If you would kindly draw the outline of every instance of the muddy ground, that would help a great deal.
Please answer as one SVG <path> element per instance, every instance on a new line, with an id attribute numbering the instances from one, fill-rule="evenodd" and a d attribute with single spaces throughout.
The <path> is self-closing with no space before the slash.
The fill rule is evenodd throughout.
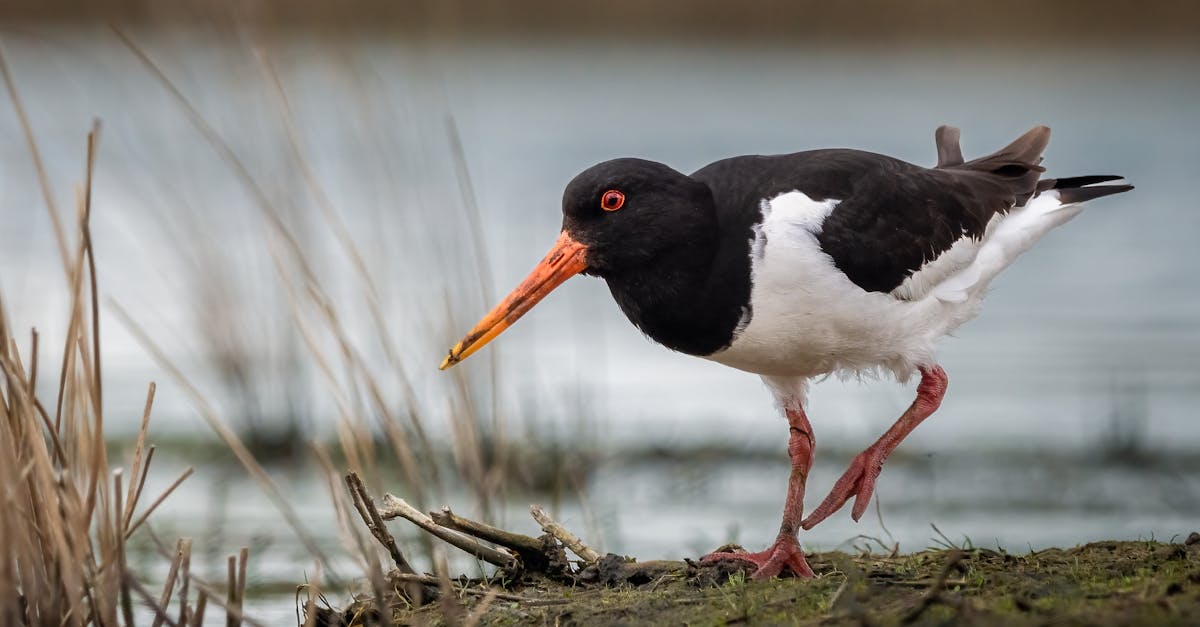
<path id="1" fill-rule="evenodd" d="M 735 561 L 712 566 L 681 562 L 634 562 L 612 555 L 573 574 L 569 580 L 537 574 L 506 581 L 454 580 L 453 595 L 417 608 L 406 602 L 392 602 L 390 619 L 395 625 L 730 625 L 1195 625 L 1200 624 L 1200 533 L 1179 542 L 1100 542 L 1070 549 L 1050 549 L 1019 555 L 985 549 L 947 549 L 900 556 L 816 554 L 808 558 L 818 576 L 814 579 L 751 580 Z M 323 613 L 322 618 L 334 624 L 368 624 L 378 614 L 372 601 L 363 600 L 344 610 Z M 503 586 L 503 592 L 489 598 L 487 590 Z"/>

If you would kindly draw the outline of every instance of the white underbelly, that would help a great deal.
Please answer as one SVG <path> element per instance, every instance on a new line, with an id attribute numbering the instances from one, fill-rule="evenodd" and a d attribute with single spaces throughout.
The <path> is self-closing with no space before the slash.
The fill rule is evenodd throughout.
<path id="1" fill-rule="evenodd" d="M 815 233 L 837 201 L 815 202 L 795 191 L 764 206 L 764 218 L 752 246 L 752 274 L 751 306 L 730 346 L 706 358 L 745 371 L 771 376 L 818 376 L 833 372 L 860 373 L 883 369 L 905 379 L 919 366 L 932 363 L 934 342 L 946 331 L 947 318 L 955 313 L 934 299 L 907 301 L 886 293 L 865 291 L 847 278 L 820 248 Z"/>
<path id="2" fill-rule="evenodd" d="M 727 348 L 707 357 L 711 360 L 746 371 L 769 376 L 818 376 L 834 372 L 859 373 L 883 369 L 905 379 L 920 365 L 932 363 L 934 342 L 942 333 L 936 303 L 903 301 L 885 293 L 867 292 L 852 283 L 833 267 L 830 260 L 828 269 L 809 267 L 788 285 L 761 279 L 752 289 L 752 308 L 749 321 Z M 801 270 L 793 263 L 792 270 Z"/>

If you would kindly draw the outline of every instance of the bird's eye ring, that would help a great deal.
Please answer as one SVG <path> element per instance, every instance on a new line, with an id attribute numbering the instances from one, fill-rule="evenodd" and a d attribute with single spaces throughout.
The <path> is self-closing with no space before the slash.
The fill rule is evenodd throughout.
<path id="1" fill-rule="evenodd" d="M 615 190 L 608 190 L 602 195 L 600 204 L 602 209 L 610 212 L 619 210 L 624 204 L 625 200 L 625 196 L 622 192 Z"/>

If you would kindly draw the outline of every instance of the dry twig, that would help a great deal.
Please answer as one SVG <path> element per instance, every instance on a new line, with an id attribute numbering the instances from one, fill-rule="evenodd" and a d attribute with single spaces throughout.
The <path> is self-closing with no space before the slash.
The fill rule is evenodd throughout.
<path id="1" fill-rule="evenodd" d="M 353 470 L 346 475 L 345 480 L 351 495 L 353 504 L 371 534 L 388 551 L 399 572 L 414 574 L 415 571 L 400 550 L 361 479 Z M 428 595 L 421 585 L 406 585 L 402 587 L 406 597 L 419 606 Z M 372 576 L 372 583 L 376 588 L 377 601 L 382 603 L 382 581 L 376 581 L 378 577 Z M 377 569 L 372 559 L 372 570 Z"/>
<path id="2" fill-rule="evenodd" d="M 400 550 L 394 538 L 388 530 L 380 514 L 366 488 L 358 474 L 350 471 L 344 478 L 351 494 L 353 503 L 371 533 L 389 553 L 397 568 L 403 573 L 414 573 L 415 571 Z"/>
<path id="3" fill-rule="evenodd" d="M 549 533 L 575 554 L 587 565 L 591 565 L 600 559 L 600 554 L 583 544 L 582 540 L 569 531 L 559 523 L 550 518 L 539 506 L 533 505 L 530 509 L 531 514 L 545 532 Z"/>
<path id="4" fill-rule="evenodd" d="M 522 534 L 507 531 L 487 524 L 462 517 L 454 513 L 449 506 L 444 506 L 440 512 L 430 512 L 430 518 L 440 526 L 460 531 L 485 541 L 491 542 L 513 551 L 519 556 L 526 567 L 536 570 L 542 570 L 541 566 L 547 562 L 543 543 L 538 539 Z"/>
<path id="5" fill-rule="evenodd" d="M 440 526 L 428 516 L 401 499 L 387 493 L 383 497 L 383 507 L 378 510 L 384 520 L 402 517 L 442 540 L 482 560 L 505 569 L 513 568 L 516 564 L 515 558 L 510 554 L 485 545 L 462 533 Z"/>

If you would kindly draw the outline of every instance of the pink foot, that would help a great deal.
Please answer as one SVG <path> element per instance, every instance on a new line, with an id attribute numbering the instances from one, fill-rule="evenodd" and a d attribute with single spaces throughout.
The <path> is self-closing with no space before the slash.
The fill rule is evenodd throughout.
<path id="1" fill-rule="evenodd" d="M 852 511 L 852 519 L 857 522 L 865 512 L 871 498 L 886 455 L 881 453 L 876 447 L 872 446 L 858 454 L 853 460 L 847 470 L 837 482 L 827 497 L 801 524 L 803 529 L 810 529 L 841 508 L 852 497 L 856 498 Z"/>
<path id="2" fill-rule="evenodd" d="M 758 553 L 738 552 L 713 552 L 701 558 L 701 563 L 711 563 L 728 559 L 745 561 L 754 564 L 757 568 L 751 577 L 755 579 L 767 579 L 779 576 L 786 566 L 797 577 L 810 578 L 814 576 L 796 539 L 791 537 L 781 537 L 769 548 Z"/>
<path id="3" fill-rule="evenodd" d="M 852 497 L 856 497 L 852 512 L 853 520 L 858 521 L 865 512 L 875 488 L 876 480 L 881 471 L 884 460 L 917 425 L 937 410 L 945 393 L 948 380 L 945 372 L 940 366 L 920 367 L 922 378 L 917 390 L 917 397 L 906 411 L 879 440 L 855 457 L 848 469 L 837 482 L 829 495 L 801 524 L 802 528 L 808 530 L 841 508 Z"/>

